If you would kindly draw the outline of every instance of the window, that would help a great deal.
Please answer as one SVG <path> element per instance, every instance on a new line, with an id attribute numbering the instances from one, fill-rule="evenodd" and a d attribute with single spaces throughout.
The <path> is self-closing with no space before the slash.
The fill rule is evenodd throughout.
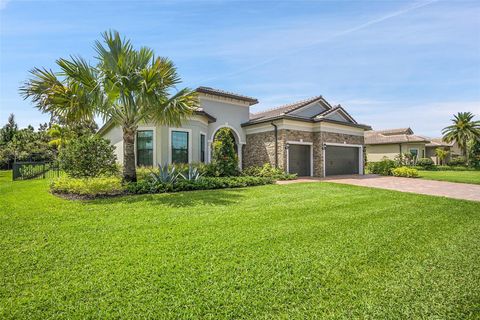
<path id="1" fill-rule="evenodd" d="M 422 158 L 425 158 L 425 149 L 422 149 Z"/>
<path id="2" fill-rule="evenodd" d="M 137 166 L 153 166 L 153 130 L 146 130 L 144 131 L 137 131 Z"/>
<path id="3" fill-rule="evenodd" d="M 188 157 L 189 149 L 188 151 L 189 137 L 189 133 L 182 131 L 171 131 L 171 147 L 172 163 L 188 163 L 189 161 Z"/>
<path id="4" fill-rule="evenodd" d="M 206 140 L 206 136 L 204 134 L 200 134 L 200 162 L 205 163 L 205 146 L 206 146 L 205 142 Z"/>
<path id="5" fill-rule="evenodd" d="M 418 149 L 410 149 L 410 152 L 413 157 L 416 158 L 418 157 Z"/>

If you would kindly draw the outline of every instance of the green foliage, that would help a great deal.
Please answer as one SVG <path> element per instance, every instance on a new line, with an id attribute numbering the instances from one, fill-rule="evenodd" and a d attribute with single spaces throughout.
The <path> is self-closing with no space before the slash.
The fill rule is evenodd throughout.
<path id="1" fill-rule="evenodd" d="M 450 151 L 446 150 L 443 148 L 436 148 L 435 151 L 435 153 L 439 160 L 441 166 L 445 164 L 445 160 L 448 156 L 450 153 Z"/>
<path id="2" fill-rule="evenodd" d="M 480 139 L 480 121 L 473 121 L 474 115 L 470 112 L 458 112 L 451 121 L 454 123 L 447 127 L 442 130 L 443 140 L 447 142 L 457 142 L 458 146 L 462 149 L 463 153 L 467 158 L 467 162 L 469 157 L 468 150 L 468 142 L 473 139 Z"/>
<path id="3" fill-rule="evenodd" d="M 110 177 L 88 178 L 74 178 L 66 176 L 52 180 L 50 187 L 51 192 L 55 193 L 85 196 L 91 197 L 113 195 L 121 194 L 124 189 L 122 185 L 120 177 Z"/>
<path id="4" fill-rule="evenodd" d="M 473 167 L 480 168 L 480 139 L 472 139 L 468 142 L 467 147 L 467 148 L 469 155 L 469 166 Z"/>
<path id="5" fill-rule="evenodd" d="M 166 164 L 167 165 L 160 165 L 159 163 L 157 170 L 152 170 L 149 177 L 147 179 L 154 183 L 158 183 L 173 184 L 179 179 L 180 175 L 180 174 L 177 170 L 175 165 L 170 166 Z"/>
<path id="6" fill-rule="evenodd" d="M 424 168 L 430 168 L 434 167 L 434 163 L 432 159 L 430 158 L 420 158 L 416 163 L 416 165 Z"/>
<path id="7" fill-rule="evenodd" d="M 236 153 L 234 148 L 235 142 L 232 133 L 231 129 L 227 128 L 222 128 L 216 133 L 212 148 L 213 148 L 212 155 L 212 163 L 213 175 L 218 176 L 236 176 L 239 174 L 238 165 L 238 157 Z"/>
<path id="8" fill-rule="evenodd" d="M 17 132 L 18 130 L 18 126 L 15 120 L 14 114 L 13 113 L 9 115 L 7 122 L 0 130 L 0 146 L 3 146 L 9 143 L 13 138 Z"/>
<path id="9" fill-rule="evenodd" d="M 377 162 L 369 162 L 367 165 L 367 171 L 370 173 L 375 174 L 386 175 L 384 176 L 392 175 L 392 169 L 393 169 L 398 166 L 397 165 L 394 161 L 384 157 L 381 161 Z"/>
<path id="10" fill-rule="evenodd" d="M 187 88 L 177 90 L 177 86 L 181 81 L 173 62 L 167 58 L 156 56 L 150 48 L 135 49 L 130 40 L 125 39 L 117 31 L 109 31 L 102 34 L 103 41 L 96 41 L 94 46 L 96 53 L 96 61 L 92 66 L 86 59 L 73 55 L 69 59 L 59 58 L 56 63 L 61 72 L 56 72 L 43 68 L 33 68 L 30 77 L 20 89 L 22 97 L 31 99 L 37 108 L 69 124 L 82 121 L 87 122 L 99 116 L 110 121 L 114 124 L 122 127 L 124 137 L 124 179 L 131 181 L 136 180 L 136 172 L 133 142 L 138 124 L 144 122 L 173 126 L 179 126 L 184 119 L 191 115 L 198 105 L 198 98 L 196 92 Z"/>
<path id="11" fill-rule="evenodd" d="M 239 177 L 201 177 L 196 180 L 179 179 L 174 183 L 163 183 L 159 181 L 147 180 L 143 180 L 126 184 L 126 188 L 127 192 L 136 194 L 149 193 L 180 192 L 178 191 L 207 190 L 212 189 L 235 188 L 271 184 L 275 181 L 271 178 L 261 177 L 237 176 Z"/>
<path id="12" fill-rule="evenodd" d="M 54 157 L 53 148 L 49 146 L 50 137 L 48 135 L 45 130 L 41 130 L 35 131 L 31 125 L 26 128 L 15 131 L 8 142 L 4 141 L 0 143 L 0 168 L 9 168 L 14 161 L 51 161 Z"/>
<path id="13" fill-rule="evenodd" d="M 461 156 L 459 156 L 451 158 L 449 162 L 448 163 L 449 166 L 465 166 L 467 163 L 467 161 L 465 157 Z"/>
<path id="14" fill-rule="evenodd" d="M 276 180 L 293 180 L 297 178 L 297 175 L 284 172 L 282 169 L 273 167 L 270 163 L 266 163 L 262 166 L 252 166 L 244 169 L 242 174 L 247 176 L 266 177 L 272 178 Z"/>
<path id="15" fill-rule="evenodd" d="M 116 157 L 114 153 L 114 147 L 106 140 L 94 135 L 90 136 L 83 136 L 73 140 L 60 150 L 59 159 L 60 168 L 72 177 L 97 177 L 103 175 L 112 175 L 118 173 L 118 167 L 116 164 Z"/>
<path id="16" fill-rule="evenodd" d="M 410 167 L 402 166 L 404 167 L 398 167 L 391 170 L 393 176 L 400 177 L 407 177 L 411 178 L 418 177 L 419 174 L 417 169 Z"/>

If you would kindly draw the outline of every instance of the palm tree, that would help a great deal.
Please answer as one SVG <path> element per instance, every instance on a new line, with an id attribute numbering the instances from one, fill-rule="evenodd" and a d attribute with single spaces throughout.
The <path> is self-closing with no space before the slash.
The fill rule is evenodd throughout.
<path id="1" fill-rule="evenodd" d="M 445 148 L 436 148 L 435 151 L 437 157 L 440 165 L 443 165 L 445 160 L 449 154 L 450 153 L 449 151 L 444 149 Z"/>
<path id="2" fill-rule="evenodd" d="M 480 139 L 480 121 L 473 121 L 474 115 L 470 112 L 458 112 L 454 117 L 454 119 L 452 119 L 453 125 L 447 126 L 442 130 L 443 138 L 446 142 L 454 142 L 456 141 L 463 152 L 468 163 L 467 144 L 469 140 L 476 139 Z"/>
<path id="3" fill-rule="evenodd" d="M 81 121 L 90 121 L 97 116 L 121 126 L 123 131 L 123 176 L 125 181 L 136 181 L 135 153 L 134 144 L 137 127 L 140 123 L 151 122 L 160 125 L 178 125 L 194 111 L 198 104 L 196 92 L 186 88 L 171 94 L 180 80 L 175 67 L 169 59 L 155 56 L 152 50 L 145 47 L 135 50 L 130 41 L 123 38 L 115 30 L 102 33 L 103 43 L 96 41 L 94 47 L 97 53 L 98 65 L 90 66 L 83 58 L 71 56 L 69 60 L 60 58 L 56 62 L 62 72 L 55 73 L 51 70 L 36 68 L 31 71 L 32 77 L 19 89 L 24 99 L 31 98 L 37 108 L 69 123 Z"/>

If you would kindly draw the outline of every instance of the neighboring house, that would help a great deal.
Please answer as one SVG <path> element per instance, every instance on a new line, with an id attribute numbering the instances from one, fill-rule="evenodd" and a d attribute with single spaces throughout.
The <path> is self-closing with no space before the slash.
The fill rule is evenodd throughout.
<path id="1" fill-rule="evenodd" d="M 429 143 L 426 144 L 426 156 L 432 159 L 435 164 L 439 165 L 440 161 L 436 155 L 436 149 L 441 148 L 449 151 L 448 157 L 444 160 L 447 164 L 452 157 L 459 156 L 463 153 L 456 142 L 452 142 L 450 143 L 446 142 L 441 138 L 432 138 Z"/>
<path id="2" fill-rule="evenodd" d="M 300 176 L 320 176 L 342 174 L 363 174 L 364 169 L 364 132 L 372 128 L 357 123 L 340 105 L 333 107 L 321 96 L 254 114 L 250 114 L 250 106 L 258 103 L 257 99 L 207 87 L 200 87 L 195 90 L 199 96 L 200 108 L 178 128 L 146 124 L 139 126 L 136 141 L 136 161 L 138 166 L 150 166 L 159 163 L 180 163 L 211 162 L 211 146 L 219 129 L 225 127 L 231 129 L 235 140 L 235 147 L 238 153 L 240 168 L 267 163 Z M 99 131 L 100 135 L 109 140 L 116 148 L 116 154 L 119 162 L 123 162 L 123 149 L 122 130 L 108 121 Z"/>
<path id="3" fill-rule="evenodd" d="M 385 157 L 392 160 L 400 154 L 409 153 L 418 159 L 426 157 L 426 145 L 431 142 L 429 139 L 421 136 L 415 135 L 413 131 L 409 128 L 400 128 L 398 129 L 393 129 L 377 131 L 367 131 L 365 134 L 365 140 L 367 159 L 368 162 L 375 162 L 380 161 Z"/>

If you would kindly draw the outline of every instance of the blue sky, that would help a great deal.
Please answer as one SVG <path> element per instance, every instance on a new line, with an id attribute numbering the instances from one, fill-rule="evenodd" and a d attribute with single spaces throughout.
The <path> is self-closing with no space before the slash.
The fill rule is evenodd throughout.
<path id="1" fill-rule="evenodd" d="M 177 66 L 185 86 L 193 88 L 202 85 L 233 91 L 258 98 L 260 103 L 251 109 L 257 111 L 321 94 L 332 103 L 340 103 L 359 121 L 378 129 L 410 126 L 418 135 L 439 136 L 441 128 L 448 125 L 453 113 L 470 110 L 480 117 L 480 1 L 151 1 L 0 1 L 0 124 L 4 123 L 10 113 L 14 112 L 21 127 L 47 121 L 49 116 L 40 113 L 18 95 L 18 88 L 28 76 L 28 70 L 34 67 L 54 68 L 56 58 L 78 54 L 94 62 L 93 42 L 107 29 L 116 29 L 132 40 L 135 46 L 150 46 L 159 55 L 170 57 Z"/>

